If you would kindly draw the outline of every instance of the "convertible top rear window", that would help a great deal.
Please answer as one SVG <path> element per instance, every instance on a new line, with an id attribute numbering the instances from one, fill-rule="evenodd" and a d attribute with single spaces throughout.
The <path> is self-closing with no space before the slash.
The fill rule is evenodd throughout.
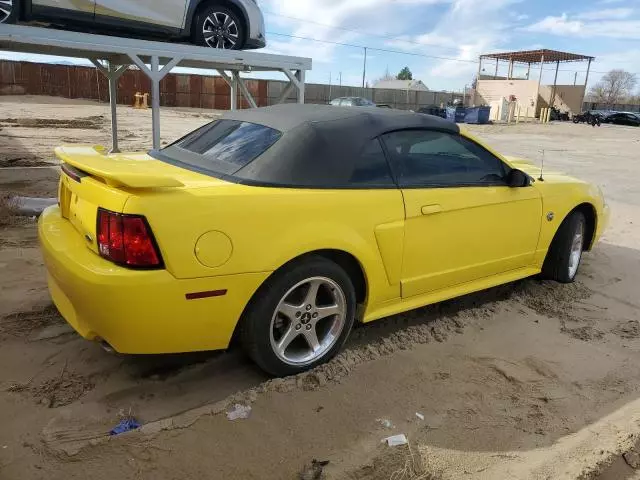
<path id="1" fill-rule="evenodd" d="M 225 119 L 212 122 L 188 134 L 160 151 L 159 159 L 173 163 L 177 163 L 204 173 L 216 175 L 232 175 L 240 169 L 248 164 L 270 147 L 282 136 L 281 132 L 269 127 L 253 123 Z"/>

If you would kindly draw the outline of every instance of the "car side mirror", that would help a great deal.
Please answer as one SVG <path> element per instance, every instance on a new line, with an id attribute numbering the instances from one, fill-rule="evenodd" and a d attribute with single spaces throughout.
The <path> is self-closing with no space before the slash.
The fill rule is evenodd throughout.
<path id="1" fill-rule="evenodd" d="M 524 172 L 518 169 L 511 169 L 508 174 L 506 180 L 508 186 L 514 188 L 521 187 L 525 187 L 531 185 L 531 178 Z"/>

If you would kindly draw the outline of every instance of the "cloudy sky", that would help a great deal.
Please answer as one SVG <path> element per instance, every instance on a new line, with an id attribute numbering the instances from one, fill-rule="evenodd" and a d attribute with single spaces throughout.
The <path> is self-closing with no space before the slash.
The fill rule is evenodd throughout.
<path id="1" fill-rule="evenodd" d="M 394 75 L 405 65 L 431 89 L 462 90 L 465 84 L 470 84 L 478 68 L 477 60 L 480 53 L 542 48 L 561 50 L 595 56 L 589 83 L 593 85 L 603 73 L 613 68 L 622 68 L 640 75 L 640 0 L 258 0 L 264 14 L 269 44 L 265 52 L 313 57 L 313 71 L 308 74 L 307 81 L 316 83 L 339 82 L 340 74 L 344 85 L 362 85 L 364 46 L 368 47 L 366 81 L 371 84 L 388 69 Z M 577 82 L 584 82 L 586 64 L 566 64 L 561 66 L 559 83 L 573 83 L 577 71 Z M 552 81 L 554 66 L 546 65 L 543 80 Z M 494 73 L 494 64 L 486 63 L 486 73 Z M 525 72 L 516 70 L 516 75 Z"/>
<path id="2" fill-rule="evenodd" d="M 314 59 L 313 73 L 309 75 L 309 80 L 328 82 L 330 74 L 335 84 L 341 71 L 343 84 L 362 84 L 363 49 L 288 37 L 280 34 L 369 47 L 366 80 L 371 83 L 384 74 L 387 67 L 394 74 L 407 64 L 414 74 L 432 89 L 462 89 L 464 85 L 470 83 L 478 68 L 476 61 L 480 53 L 541 48 L 555 49 L 596 56 L 592 72 L 605 72 L 615 67 L 640 72 L 640 0 L 285 0 L 262 0 L 260 4 L 265 12 L 270 52 L 308 56 Z M 566 64 L 561 66 L 559 83 L 573 83 L 576 70 L 578 82 L 583 81 L 587 64 Z M 553 79 L 553 66 L 547 65 L 543 78 Z M 602 73 L 592 73 L 589 84 L 596 82 Z M 489 74 L 494 72 L 494 64 L 483 66 Z"/>

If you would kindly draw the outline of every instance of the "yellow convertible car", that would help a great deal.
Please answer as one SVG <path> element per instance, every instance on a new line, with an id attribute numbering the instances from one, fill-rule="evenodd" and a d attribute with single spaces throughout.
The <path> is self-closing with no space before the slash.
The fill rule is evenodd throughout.
<path id="1" fill-rule="evenodd" d="M 62 164 L 58 206 L 48 208 L 39 219 L 39 236 L 47 268 L 50 293 L 61 314 L 81 335 L 122 353 L 145 354 L 225 349 L 236 335 L 250 356 L 265 370 L 275 375 L 290 375 L 328 360 L 342 347 L 355 321 L 366 322 L 539 273 L 563 283 L 575 279 L 583 250 L 590 250 L 607 223 L 608 210 L 599 187 L 556 173 L 541 174 L 530 162 L 505 158 L 445 119 L 395 110 L 303 105 L 284 105 L 228 113 L 161 150 L 144 153 L 107 154 L 102 147 L 76 146 L 56 149 Z"/>

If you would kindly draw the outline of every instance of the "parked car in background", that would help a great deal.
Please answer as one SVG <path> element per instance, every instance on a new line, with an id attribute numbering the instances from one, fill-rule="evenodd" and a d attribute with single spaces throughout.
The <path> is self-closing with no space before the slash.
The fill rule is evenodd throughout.
<path id="1" fill-rule="evenodd" d="M 266 46 L 264 21 L 262 13 L 255 0 L 44 0 L 0 0 L 0 23 L 10 23 L 40 21 L 86 31 L 97 30 L 118 35 L 119 31 L 126 35 L 161 38 L 165 39 L 169 37 L 178 40 L 189 39 L 193 44 L 221 49 L 245 49 L 260 48 Z"/>
<path id="2" fill-rule="evenodd" d="M 357 106 L 374 107 L 378 106 L 375 103 L 365 98 L 359 97 L 340 97 L 330 101 L 329 104 L 335 106 L 345 106 L 352 107 Z M 389 105 L 384 105 L 387 107 Z"/>
<path id="3" fill-rule="evenodd" d="M 280 376 L 295 374 L 329 360 L 342 348 L 355 322 L 368 322 L 540 273 L 559 282 L 573 282 L 584 250 L 590 250 L 607 224 L 608 210 L 601 191 L 595 186 L 559 173 L 546 173 L 546 181 L 537 181 L 541 169 L 532 162 L 503 156 L 449 121 L 433 116 L 388 109 L 289 104 L 230 112 L 158 151 L 112 154 L 93 145 L 61 147 L 55 151 L 62 162 L 58 204 L 45 210 L 39 220 L 39 236 L 48 276 L 49 291 L 62 316 L 83 336 L 121 353 L 148 354 L 224 349 L 237 337 L 251 357 L 267 372 Z"/>
<path id="4" fill-rule="evenodd" d="M 446 109 L 440 107 L 436 105 L 433 105 L 429 106 L 423 107 L 417 110 L 417 113 L 432 115 L 434 115 L 442 118 L 446 118 Z"/>
<path id="5" fill-rule="evenodd" d="M 629 112 L 618 112 L 608 116 L 603 119 L 603 123 L 609 123 L 619 125 L 636 126 L 640 126 L 640 118 L 637 114 Z"/>

